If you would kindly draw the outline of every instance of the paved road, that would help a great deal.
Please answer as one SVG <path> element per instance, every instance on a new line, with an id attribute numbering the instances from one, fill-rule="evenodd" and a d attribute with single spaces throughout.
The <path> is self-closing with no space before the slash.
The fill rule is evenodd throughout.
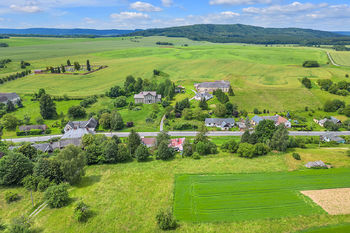
<path id="1" fill-rule="evenodd" d="M 62 137 L 62 135 L 50 135 L 52 136 L 32 137 L 24 138 L 8 139 L 4 139 L 4 141 L 11 141 L 16 143 L 21 142 L 38 142 L 47 141 L 52 138 Z M 231 131 L 209 131 L 207 135 L 210 136 L 240 136 L 244 133 L 243 132 Z M 309 132 L 303 131 L 290 131 L 290 136 L 320 136 L 326 133 L 327 132 L 317 131 L 313 131 Z M 196 136 L 197 132 L 193 131 L 172 131 L 168 132 L 170 136 L 177 137 L 183 137 Z M 129 132 L 114 132 L 112 133 L 102 133 L 100 134 L 105 134 L 106 136 L 111 137 L 115 135 L 119 137 L 127 137 L 129 134 Z M 140 137 L 156 137 L 159 132 L 139 132 Z M 350 136 L 350 131 L 342 131 L 338 132 L 331 132 L 335 135 L 340 136 Z"/>
<path id="2" fill-rule="evenodd" d="M 334 66 L 336 66 L 340 67 L 341 65 L 335 63 L 335 62 L 329 52 L 327 50 L 327 54 L 329 59 Z"/>

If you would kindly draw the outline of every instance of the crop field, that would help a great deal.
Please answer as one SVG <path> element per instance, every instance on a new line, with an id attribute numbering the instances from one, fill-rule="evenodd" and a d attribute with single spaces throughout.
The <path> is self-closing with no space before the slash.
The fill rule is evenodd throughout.
<path id="1" fill-rule="evenodd" d="M 309 190 L 335 188 L 350 187 L 350 181 L 348 178 L 350 174 L 350 169 L 338 169 L 336 170 L 318 170 L 300 171 L 285 173 L 243 174 L 209 175 L 177 175 L 175 183 L 174 211 L 177 218 L 184 221 L 201 222 L 234 221 L 242 221 L 246 220 L 278 218 L 290 216 L 307 215 L 319 214 L 325 211 L 310 200 L 299 193 L 303 190 Z"/>
<path id="2" fill-rule="evenodd" d="M 330 53 L 333 59 L 337 64 L 345 66 L 350 66 L 350 52 L 348 51 L 333 51 Z"/>

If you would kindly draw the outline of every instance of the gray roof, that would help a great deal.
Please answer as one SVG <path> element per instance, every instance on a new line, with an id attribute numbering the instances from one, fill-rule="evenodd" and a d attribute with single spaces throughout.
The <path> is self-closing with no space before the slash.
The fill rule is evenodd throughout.
<path id="1" fill-rule="evenodd" d="M 209 82 L 205 82 L 196 84 L 197 88 L 229 88 L 230 86 L 230 82 L 228 81 L 220 80 L 222 81 Z"/>
<path id="2" fill-rule="evenodd" d="M 92 118 L 91 118 L 87 121 L 72 121 L 68 122 L 68 125 L 72 127 L 70 128 L 96 128 L 98 123 L 96 119 Z"/>
<path id="3" fill-rule="evenodd" d="M 343 142 L 346 140 L 338 136 L 333 133 L 327 133 L 321 136 L 324 138 L 327 138 L 332 141 L 339 142 Z"/>
<path id="4" fill-rule="evenodd" d="M 278 117 L 280 116 L 257 116 L 257 115 L 253 117 L 252 120 L 253 121 L 258 124 L 262 121 L 265 120 L 270 120 L 275 122 L 275 124 L 278 120 Z"/>
<path id="5" fill-rule="evenodd" d="M 310 168 L 321 168 L 319 167 L 324 168 L 328 168 L 326 164 L 322 161 L 316 161 L 314 162 L 310 162 L 305 165 L 305 167 Z"/>
<path id="6" fill-rule="evenodd" d="M 228 124 L 233 125 L 235 124 L 235 120 L 232 118 L 206 118 L 205 120 L 205 124 L 211 124 L 220 125 L 224 127 Z"/>
<path id="7" fill-rule="evenodd" d="M 62 139 L 66 139 L 81 138 L 85 135 L 88 134 L 93 134 L 93 132 L 88 130 L 87 128 L 74 128 L 68 131 L 63 135 Z"/>
<path id="8" fill-rule="evenodd" d="M 45 129 L 49 128 L 45 125 L 21 125 L 23 126 L 19 126 L 19 130 L 22 131 L 29 131 L 33 129 L 47 130 Z"/>
<path id="9" fill-rule="evenodd" d="M 42 151 L 43 152 L 48 152 L 53 151 L 53 149 L 50 143 L 46 143 L 42 144 L 33 144 L 32 146 L 38 150 Z"/>
<path id="10" fill-rule="evenodd" d="M 76 139 L 69 139 L 61 140 L 57 142 L 52 143 L 52 148 L 55 149 L 61 149 L 67 147 L 69 145 L 81 146 L 81 141 L 83 141 L 79 138 L 74 138 Z"/>
<path id="11" fill-rule="evenodd" d="M 332 117 L 329 118 L 331 119 L 325 118 L 320 120 L 319 122 L 320 124 L 324 124 L 328 121 L 330 121 L 334 123 L 335 124 L 341 123 L 342 122 L 338 119 L 332 116 Z"/>
<path id="12" fill-rule="evenodd" d="M 7 103 L 9 101 L 14 101 L 16 99 L 21 98 L 15 93 L 0 93 L 0 102 L 5 103 Z"/>
<path id="13" fill-rule="evenodd" d="M 213 95 L 207 92 L 202 93 L 198 92 L 197 92 L 195 97 L 197 98 L 204 99 L 207 101 L 208 100 L 213 98 Z"/>
<path id="14" fill-rule="evenodd" d="M 156 93 L 155 91 L 146 91 L 142 92 L 138 93 L 140 94 L 135 94 L 134 97 L 136 99 L 142 99 L 147 95 L 151 95 L 159 99 L 161 98 L 161 95 Z"/>

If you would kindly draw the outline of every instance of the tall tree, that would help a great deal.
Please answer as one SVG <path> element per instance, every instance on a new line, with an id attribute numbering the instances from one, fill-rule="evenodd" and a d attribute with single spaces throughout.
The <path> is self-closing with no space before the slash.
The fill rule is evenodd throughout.
<path id="1" fill-rule="evenodd" d="M 170 139 L 170 135 L 167 133 L 169 132 L 163 131 L 159 133 L 158 134 L 156 138 L 156 144 L 157 148 L 160 144 L 160 143 L 164 141 L 168 143 L 169 144 Z"/>
<path id="2" fill-rule="evenodd" d="M 208 105 L 206 100 L 204 99 L 206 98 L 202 98 L 200 102 L 199 103 L 199 107 L 203 110 L 208 110 Z"/>
<path id="3" fill-rule="evenodd" d="M 117 162 L 118 154 L 118 144 L 113 140 L 108 140 L 103 147 L 103 153 L 104 159 L 106 163 L 115 163 Z"/>
<path id="4" fill-rule="evenodd" d="M 167 141 L 162 141 L 159 146 L 158 149 L 157 154 L 157 158 L 163 160 L 168 160 L 174 157 L 175 155 L 175 154 L 174 150 L 170 147 L 169 148 L 169 143 L 165 142 Z"/>
<path id="5" fill-rule="evenodd" d="M 270 143 L 272 148 L 276 150 L 281 151 L 283 152 L 287 150 L 289 143 L 289 133 L 287 129 L 282 125 L 280 125 L 273 135 L 273 136 Z"/>
<path id="6" fill-rule="evenodd" d="M 87 70 L 90 71 L 91 71 L 91 67 L 90 62 L 88 59 L 86 62 Z"/>
<path id="7" fill-rule="evenodd" d="M 128 137 L 128 148 L 131 155 L 134 155 L 136 150 L 141 143 L 141 139 L 138 133 L 133 130 L 132 129 Z"/>
<path id="8" fill-rule="evenodd" d="M 274 122 L 270 120 L 262 120 L 256 128 L 255 132 L 258 138 L 258 141 L 263 143 L 267 143 L 271 139 L 273 135 L 276 130 L 276 127 Z"/>
<path id="9" fill-rule="evenodd" d="M 151 155 L 151 154 L 149 150 L 145 145 L 141 144 L 140 144 L 136 150 L 135 152 L 135 156 L 138 162 L 146 161 Z"/>
<path id="10" fill-rule="evenodd" d="M 232 86 L 230 86 L 228 93 L 229 96 L 235 96 L 234 92 L 233 91 Z"/>
<path id="11" fill-rule="evenodd" d="M 52 119 L 57 116 L 56 107 L 55 103 L 53 101 L 50 96 L 51 95 L 45 94 L 43 94 L 40 99 L 40 110 L 41 116 L 45 119 Z"/>
<path id="12" fill-rule="evenodd" d="M 86 160 L 85 157 L 80 148 L 73 145 L 69 145 L 58 154 L 57 159 L 60 163 L 60 167 L 62 171 L 64 180 L 71 184 L 77 184 L 85 174 L 84 168 L 86 164 Z"/>
<path id="13" fill-rule="evenodd" d="M 6 105 L 6 111 L 9 113 L 15 111 L 15 107 L 12 101 L 9 100 Z"/>
<path id="14" fill-rule="evenodd" d="M 9 152 L 7 155 L 0 159 L 0 184 L 5 185 L 16 185 L 20 184 L 20 183 L 24 177 L 31 174 L 33 169 L 33 165 L 31 161 L 21 153 Z"/>
<path id="15" fill-rule="evenodd" d="M 71 66 L 71 63 L 69 59 L 67 61 L 67 66 Z"/>
<path id="16" fill-rule="evenodd" d="M 111 116 L 110 124 L 111 128 L 111 130 L 118 130 L 123 129 L 125 125 L 124 124 L 122 117 L 119 112 L 114 111 Z"/>

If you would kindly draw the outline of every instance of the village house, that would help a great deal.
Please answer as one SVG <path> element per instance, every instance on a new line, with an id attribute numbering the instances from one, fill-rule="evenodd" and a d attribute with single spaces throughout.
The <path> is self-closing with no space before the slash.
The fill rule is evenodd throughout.
<path id="1" fill-rule="evenodd" d="M 338 143 L 343 144 L 346 142 L 345 139 L 342 138 L 338 136 L 333 133 L 327 133 L 325 134 L 321 136 L 320 135 L 320 139 L 324 142 L 334 142 Z"/>
<path id="2" fill-rule="evenodd" d="M 251 124 L 254 126 L 257 126 L 261 121 L 266 120 L 270 120 L 274 122 L 276 127 L 280 125 L 283 124 L 285 128 L 291 128 L 291 122 L 287 119 L 278 115 L 272 116 L 259 116 L 255 115 L 251 120 Z"/>
<path id="3" fill-rule="evenodd" d="M 135 104 L 141 103 L 146 104 L 152 104 L 161 102 L 161 95 L 156 93 L 157 92 L 148 91 L 144 91 L 146 92 L 140 92 L 139 94 L 135 94 L 134 96 Z"/>
<path id="4" fill-rule="evenodd" d="M 213 95 L 207 92 L 202 92 L 204 93 L 197 92 L 194 98 L 195 100 L 200 101 L 204 100 L 207 101 L 213 98 Z"/>
<path id="5" fill-rule="evenodd" d="M 322 127 L 324 127 L 324 124 L 328 121 L 333 122 L 335 124 L 341 124 L 342 122 L 336 118 L 332 116 L 333 117 L 327 118 L 325 118 L 320 120 L 314 119 L 314 122 L 318 124 Z"/>
<path id="6" fill-rule="evenodd" d="M 183 151 L 183 147 L 185 140 L 185 138 L 178 138 L 174 139 L 171 139 L 170 142 L 169 147 L 173 148 L 175 151 L 180 152 L 182 153 Z"/>
<path id="7" fill-rule="evenodd" d="M 21 100 L 19 96 L 15 93 L 0 93 L 0 103 L 7 104 L 9 100 L 10 101 L 14 104 L 18 104 L 16 103 Z"/>
<path id="8" fill-rule="evenodd" d="M 91 118 L 87 121 L 72 121 L 68 122 L 64 129 L 64 133 L 65 132 L 62 138 L 63 139 L 69 139 L 82 138 L 84 135 L 89 134 L 94 134 L 95 132 L 95 130 L 98 124 L 97 120 L 93 119 L 95 118 Z"/>
<path id="9" fill-rule="evenodd" d="M 216 90 L 220 89 L 224 92 L 228 92 L 230 88 L 230 82 L 222 80 L 221 81 L 209 82 L 198 83 L 194 84 L 195 88 L 197 91 L 202 93 L 207 92 L 213 92 Z"/>
<path id="10" fill-rule="evenodd" d="M 142 137 L 141 140 L 142 144 L 149 148 L 154 147 L 156 144 L 156 138 L 146 138 Z"/>
<path id="11" fill-rule="evenodd" d="M 91 118 L 87 121 L 72 121 L 68 122 L 64 129 L 64 132 L 67 132 L 73 129 L 84 128 L 91 130 L 89 131 L 94 131 L 98 124 L 97 120 L 93 118 Z"/>
<path id="12" fill-rule="evenodd" d="M 232 118 L 206 118 L 205 121 L 205 125 L 208 127 L 217 127 L 222 129 L 223 130 L 228 130 L 233 127 L 234 127 L 235 123 L 235 120 Z"/>
<path id="13" fill-rule="evenodd" d="M 21 125 L 23 126 L 19 126 L 19 131 L 24 132 L 26 132 L 32 130 L 40 130 L 44 131 L 48 129 L 47 125 Z"/>

